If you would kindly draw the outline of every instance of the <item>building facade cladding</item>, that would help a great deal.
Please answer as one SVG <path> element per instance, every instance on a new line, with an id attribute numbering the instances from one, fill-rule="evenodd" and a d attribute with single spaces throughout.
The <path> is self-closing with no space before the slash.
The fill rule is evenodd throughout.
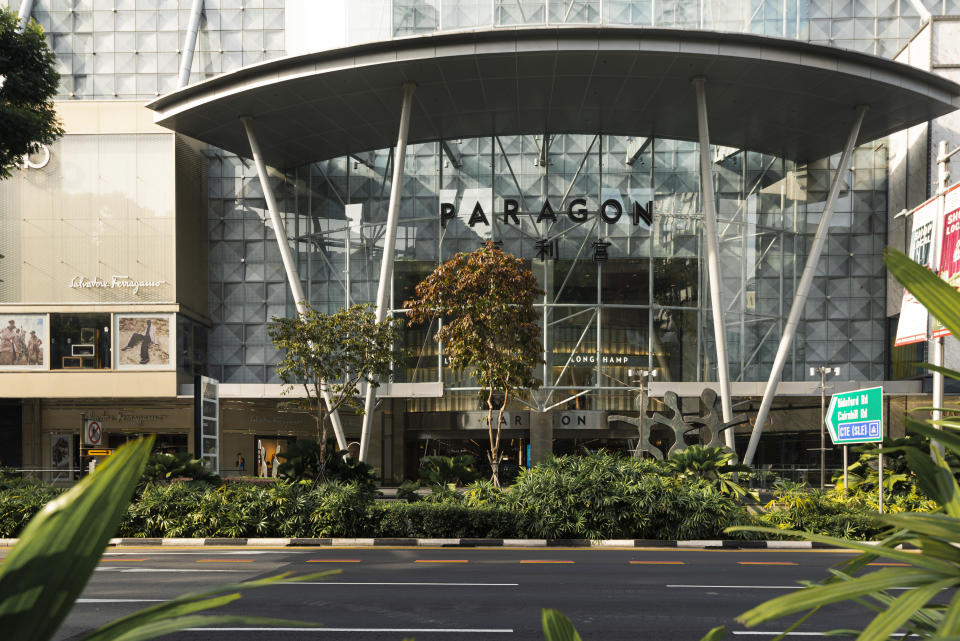
<path id="1" fill-rule="evenodd" d="M 666 229 L 672 254 L 659 242 L 650 243 L 651 231 L 620 224 L 610 238 L 629 240 L 629 249 L 603 267 L 609 272 L 636 266 L 633 282 L 646 280 L 649 290 L 624 303 L 645 310 L 629 323 L 646 354 L 621 370 L 597 373 L 580 355 L 565 369 L 568 347 L 553 348 L 546 383 L 562 387 L 615 387 L 630 384 L 628 370 L 655 369 L 661 332 L 682 338 L 685 356 L 660 366 L 666 376 L 687 382 L 716 380 L 711 316 L 705 289 L 696 144 L 656 139 L 632 165 L 625 162 L 627 137 L 559 136 L 551 140 L 547 166 L 537 164 L 544 136 L 470 139 L 418 146 L 409 152 L 402 205 L 410 218 L 420 218 L 420 224 L 401 230 L 393 305 L 399 307 L 417 277 L 458 250 L 475 248 L 482 232 L 452 242 L 447 229 L 442 244 L 436 209 L 445 197 L 459 201 L 477 196 L 495 210 L 504 198 L 522 194 L 525 200 L 542 205 L 545 195 L 556 208 L 565 195 L 592 197 L 594 208 L 603 193 L 616 194 L 630 207 L 637 190 L 671 215 L 655 221 L 658 241 Z M 602 2 L 333 2 L 312 10 L 334 15 L 315 42 L 346 44 L 454 29 L 509 27 L 524 24 L 635 24 L 745 31 L 791 37 L 872 52 L 893 53 L 921 22 L 912 5 L 907 1 L 880 8 L 874 2 L 835 6 L 807 3 L 701 3 Z M 787 313 L 808 235 L 813 233 L 837 158 L 825 159 L 802 167 L 748 152 L 716 150 L 724 158 L 716 165 L 732 380 L 764 381 Z M 883 308 L 885 273 L 881 262 L 886 220 L 886 147 L 873 143 L 857 150 L 785 380 L 807 379 L 807 364 L 836 363 L 853 380 L 883 380 L 886 331 Z M 281 309 L 291 309 L 278 250 L 263 222 L 264 205 L 253 167 L 221 152 L 211 160 L 210 316 L 214 325 L 211 339 L 211 374 L 231 383 L 277 382 L 272 366 L 278 355 L 265 343 L 265 323 Z M 334 306 L 350 302 L 372 302 L 380 260 L 368 232 L 384 219 L 389 190 L 390 150 L 369 151 L 288 171 L 276 187 L 283 196 L 291 241 L 297 238 L 300 268 L 312 304 Z M 544 340 L 549 347 L 558 341 L 550 335 L 557 322 L 578 343 L 576 353 L 613 354 L 614 303 L 603 298 L 604 284 L 572 293 L 570 281 L 551 304 Z M 592 265 L 592 245 L 578 243 L 591 233 L 600 241 L 604 226 L 556 234 L 558 258 L 536 265 L 542 284 L 565 270 L 584 281 L 598 270 L 580 270 Z M 659 298 L 666 261 L 690 266 L 695 286 L 682 307 L 668 312 Z M 410 342 L 426 346 L 414 365 L 395 373 L 404 380 L 441 380 L 448 386 L 459 385 L 453 373 L 436 371 L 441 361 L 420 329 Z M 515 252 L 536 259 L 536 226 L 513 232 L 523 239 Z M 294 16 L 309 16 L 308 4 L 287 1 L 288 24 Z M 341 254 L 349 228 L 353 247 L 349 270 Z M 360 205 L 361 220 L 347 225 L 346 205 Z M 295 54 L 317 48 L 287 36 Z M 603 304 L 598 333 L 593 311 L 578 307 Z M 809 15 L 831 22 L 811 31 Z"/>
<path id="2" fill-rule="evenodd" d="M 632 410 L 639 371 L 658 370 L 658 381 L 715 381 L 715 351 L 706 281 L 696 144 L 669 140 L 531 132 L 525 135 L 462 139 L 417 145 L 408 150 L 392 298 L 397 313 L 417 281 L 441 261 L 491 238 L 529 262 L 546 294 L 540 303 L 547 360 L 541 367 L 547 406 L 576 391 L 593 390 L 576 400 L 578 409 Z M 922 22 L 910 0 L 774 0 L 768 1 L 534 0 L 205 0 L 191 79 L 195 82 L 268 59 L 328 47 L 450 30 L 512 28 L 523 25 L 600 24 L 736 31 L 791 38 L 892 57 Z M 764 381 L 769 372 L 809 241 L 818 221 L 836 158 L 800 165 L 758 153 L 716 147 L 714 151 L 730 373 L 733 381 Z M 210 147 L 204 153 L 207 170 L 208 276 L 203 324 L 178 316 L 178 364 L 230 384 L 276 383 L 277 354 L 265 336 L 269 318 L 295 312 L 254 164 Z M 885 243 L 887 151 L 882 141 L 859 147 L 845 185 L 784 379 L 807 380 L 807 365 L 832 364 L 849 380 L 883 380 L 886 339 L 882 250 Z M 310 303 L 327 309 L 375 299 L 392 164 L 392 150 L 381 148 L 274 172 L 274 183 Z M 192 0 L 35 0 L 32 15 L 47 31 L 62 76 L 59 100 L 121 101 L 152 98 L 174 89 Z M 442 381 L 448 391 L 442 399 L 411 399 L 402 406 L 411 411 L 471 410 L 477 402 L 470 382 L 446 366 L 426 327 L 405 334 L 412 355 L 395 369 L 396 382 Z M 625 211 L 617 223 L 571 224 L 565 208 L 580 196 L 594 212 L 604 199 L 620 199 Z M 654 202 L 653 226 L 631 220 L 633 203 Z M 502 222 L 503 198 L 522 202 L 520 224 Z M 922 1 L 932 14 L 958 13 L 960 0 Z M 438 217 L 440 202 L 452 203 L 460 215 L 443 228 Z M 546 200 L 557 210 L 557 222 L 534 222 Z M 482 205 L 491 225 L 468 223 L 475 202 Z M 594 261 L 594 242 L 610 242 L 607 262 Z M 22 294 L 5 291 L 3 303 L 29 304 Z M 73 149 L 79 164 L 93 152 Z M 81 142 L 68 135 L 62 151 Z M 185 239 L 175 236 L 178 255 Z"/>

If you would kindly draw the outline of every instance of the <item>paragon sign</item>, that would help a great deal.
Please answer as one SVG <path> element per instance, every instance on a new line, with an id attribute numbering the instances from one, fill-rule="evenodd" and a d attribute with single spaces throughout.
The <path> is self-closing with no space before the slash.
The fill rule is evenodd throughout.
<path id="1" fill-rule="evenodd" d="M 648 226 L 652 223 L 653 211 L 653 201 L 648 201 L 644 206 L 638 201 L 634 202 L 632 212 L 626 212 L 623 204 L 619 199 L 609 198 L 603 201 L 597 210 L 592 211 L 587 208 L 587 198 L 576 198 L 570 201 L 565 211 L 557 212 L 548 200 L 544 201 L 535 220 L 536 224 L 545 221 L 556 222 L 559 216 L 565 216 L 574 223 L 586 222 L 592 214 L 598 216 L 604 223 L 611 224 L 618 223 L 624 215 L 628 215 L 633 225 L 638 225 L 642 221 Z M 500 216 L 504 225 L 520 225 L 519 215 L 524 214 L 520 209 L 520 203 L 515 199 L 503 199 L 503 206 L 501 212 L 494 212 L 491 205 L 486 211 L 481 201 L 477 200 L 466 222 L 471 228 L 478 224 L 491 225 L 491 217 Z M 453 202 L 441 202 L 439 214 L 441 226 L 446 229 L 447 222 L 458 217 L 458 209 Z"/>
<path id="2" fill-rule="evenodd" d="M 883 434 L 882 387 L 875 387 L 833 395 L 827 410 L 826 420 L 830 435 L 835 445 L 862 443 L 882 442 Z"/>

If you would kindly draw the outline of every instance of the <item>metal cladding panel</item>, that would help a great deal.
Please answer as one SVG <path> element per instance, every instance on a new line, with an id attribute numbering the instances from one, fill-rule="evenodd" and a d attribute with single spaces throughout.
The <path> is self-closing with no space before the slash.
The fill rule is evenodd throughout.
<path id="1" fill-rule="evenodd" d="M 535 131 L 560 133 L 591 132 L 697 139 L 692 77 L 706 75 L 712 141 L 716 144 L 761 151 L 801 161 L 825 157 L 840 150 L 858 104 L 869 105 L 860 141 L 870 140 L 954 110 L 960 102 L 960 87 L 944 78 L 881 58 L 788 40 L 738 34 L 605 27 L 564 29 L 546 28 L 431 35 L 351 47 L 255 65 L 173 93 L 150 103 L 159 124 L 247 157 L 249 152 L 239 116 L 253 116 L 268 163 L 286 168 L 347 153 L 391 146 L 396 140 L 403 81 L 417 83 L 409 142 Z M 324 134 L 325 145 L 305 147 L 294 143 L 314 133 Z"/>

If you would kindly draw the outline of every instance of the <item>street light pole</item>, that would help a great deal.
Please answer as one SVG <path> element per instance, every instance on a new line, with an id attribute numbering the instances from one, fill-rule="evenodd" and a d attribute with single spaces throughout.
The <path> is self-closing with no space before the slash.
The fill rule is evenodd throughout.
<path id="1" fill-rule="evenodd" d="M 818 373 L 820 377 L 821 415 L 820 445 L 819 449 L 820 453 L 820 489 L 823 490 L 825 486 L 825 453 L 827 450 L 825 441 L 826 437 L 826 419 L 825 384 L 827 374 L 839 375 L 839 368 L 824 366 L 822 365 L 816 368 L 810 367 L 810 376 Z M 846 468 L 846 460 L 843 467 Z"/>
<path id="2" fill-rule="evenodd" d="M 821 419 L 820 442 L 820 489 L 824 490 L 825 464 L 825 407 L 825 386 L 826 368 L 822 366 L 819 369 L 821 380 Z"/>

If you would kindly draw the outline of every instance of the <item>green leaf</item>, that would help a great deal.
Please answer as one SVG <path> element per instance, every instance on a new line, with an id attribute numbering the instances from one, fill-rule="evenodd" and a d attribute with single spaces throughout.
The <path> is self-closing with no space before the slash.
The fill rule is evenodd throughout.
<path id="1" fill-rule="evenodd" d="M 86 477 L 70 490 L 47 504 L 30 522 L 0 568 L 0 625 L 4 638 L 40 641 L 52 637 L 72 607 L 99 561 L 106 546 L 116 530 L 152 448 L 153 441 L 152 437 L 122 446 L 98 468 L 95 473 Z"/>
<path id="2" fill-rule="evenodd" d="M 758 532 L 781 535 L 791 535 L 800 537 L 811 541 L 824 543 L 834 547 L 856 549 L 868 554 L 925 568 L 946 575 L 951 574 L 957 570 L 953 564 L 934 559 L 928 559 L 923 556 L 870 543 L 820 535 L 808 532 L 765 527 L 747 526 L 736 526 L 725 529 L 725 532 Z"/>
<path id="3" fill-rule="evenodd" d="M 722 641 L 724 634 L 725 630 L 725 626 L 719 626 L 712 629 L 703 637 L 702 637 L 701 641 Z"/>
<path id="4" fill-rule="evenodd" d="M 885 641 L 902 625 L 914 616 L 919 609 L 942 590 L 956 585 L 960 578 L 953 577 L 909 590 L 892 601 L 886 610 L 873 619 L 858 637 L 857 641 Z"/>
<path id="5" fill-rule="evenodd" d="M 311 624 L 270 618 L 235 615 L 188 615 L 175 618 L 161 619 L 145 622 L 141 625 L 116 635 L 98 638 L 109 639 L 113 641 L 140 641 L 152 639 L 186 629 L 200 627 L 210 627 L 227 624 L 266 625 L 281 627 L 297 627 L 314 626 Z"/>
<path id="6" fill-rule="evenodd" d="M 884 253 L 884 260 L 891 274 L 922 304 L 956 336 L 960 336 L 960 293 L 927 268 L 914 262 L 905 254 L 888 246 Z"/>
<path id="7" fill-rule="evenodd" d="M 960 633 L 960 590 L 954 594 L 954 595 L 946 609 L 944 615 L 936 632 L 939 638 Z"/>
<path id="8" fill-rule="evenodd" d="M 167 602 L 155 605 L 112 622 L 85 636 L 82 641 L 115 641 L 119 639 L 126 639 L 126 635 L 142 629 L 148 629 L 149 625 L 157 621 L 180 618 L 201 611 L 221 606 L 240 598 L 239 591 L 247 590 L 282 583 L 311 581 L 338 574 L 338 570 L 310 574 L 292 578 L 286 573 L 267 578 L 232 584 L 219 585 L 212 588 L 187 594 Z M 297 623 L 292 625 L 314 625 Z M 251 620 L 247 623 L 255 623 Z"/>
<path id="9" fill-rule="evenodd" d="M 925 362 L 917 362 L 916 367 L 938 372 L 945 376 L 956 380 L 960 380 L 960 371 L 959 371 Z"/>
<path id="10" fill-rule="evenodd" d="M 746 625 L 751 626 L 784 616 L 838 602 L 865 596 L 880 591 L 898 587 L 924 586 L 932 580 L 943 580 L 940 575 L 913 568 L 886 568 L 858 578 L 809 587 L 771 600 L 757 606 L 735 618 Z M 958 579 L 954 576 L 950 581 L 954 582 Z"/>
<path id="11" fill-rule="evenodd" d="M 581 641 L 581 638 L 570 620 L 557 610 L 544 608 L 542 611 L 542 625 L 545 641 Z"/>

